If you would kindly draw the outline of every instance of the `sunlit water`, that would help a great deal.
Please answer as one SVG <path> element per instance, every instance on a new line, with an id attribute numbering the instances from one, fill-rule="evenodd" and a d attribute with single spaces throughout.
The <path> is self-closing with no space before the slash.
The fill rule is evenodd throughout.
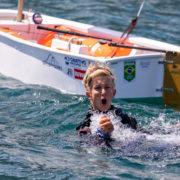
<path id="1" fill-rule="evenodd" d="M 95 146 L 81 143 L 82 138 L 78 137 L 75 129 L 79 122 L 83 120 L 88 109 L 89 103 L 87 97 L 62 94 L 58 90 L 43 86 L 37 86 L 24 84 L 16 80 L 0 75 L 0 179 L 109 179 L 180 179 L 180 129 L 172 126 L 180 122 L 180 112 L 173 109 L 157 103 L 130 102 L 119 100 L 114 100 L 113 104 L 122 108 L 130 116 L 134 116 L 142 127 L 152 133 L 148 134 L 140 132 L 135 132 L 129 129 L 116 126 L 114 133 L 112 135 L 115 141 L 111 143 L 113 150 L 108 150 Z M 92 24 L 122 31 L 129 25 L 131 19 L 135 17 L 142 1 L 132 0 L 103 0 L 99 1 L 91 0 L 57 0 L 53 1 L 47 0 L 25 0 L 25 10 L 32 8 L 36 11 L 46 14 L 86 23 Z M 146 0 L 137 25 L 133 32 L 134 34 L 175 44 L 180 46 L 180 37 L 179 33 L 180 25 L 180 4 L 178 0 L 171 1 L 169 0 Z M 16 9 L 16 1 L 10 0 L 0 0 L 0 8 L 9 8 Z M 94 131 L 96 131 L 97 125 L 97 121 L 100 115 L 95 114 L 93 120 L 95 124 Z M 110 115 L 114 125 L 118 120 Z"/>

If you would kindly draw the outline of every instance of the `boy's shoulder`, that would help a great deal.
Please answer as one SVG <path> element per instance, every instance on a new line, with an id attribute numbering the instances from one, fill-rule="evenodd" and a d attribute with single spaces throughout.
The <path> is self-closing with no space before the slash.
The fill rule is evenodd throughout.
<path id="1" fill-rule="evenodd" d="M 90 118 L 93 114 L 92 109 L 90 106 L 88 111 L 87 111 L 85 119 L 76 127 L 76 130 L 80 130 L 81 128 L 90 127 L 91 119 Z"/>
<path id="2" fill-rule="evenodd" d="M 120 116 L 120 117 L 124 115 L 125 114 L 127 114 L 119 107 L 117 107 L 113 105 L 111 105 L 110 111 L 113 111 L 116 116 Z"/>
<path id="3" fill-rule="evenodd" d="M 137 129 L 137 122 L 135 118 L 133 117 L 129 117 L 121 108 L 117 107 L 116 108 L 113 104 L 111 107 L 112 111 L 113 110 L 116 115 L 117 116 L 121 117 L 122 120 L 120 121 L 124 124 L 127 124 L 129 126 L 133 129 Z"/>

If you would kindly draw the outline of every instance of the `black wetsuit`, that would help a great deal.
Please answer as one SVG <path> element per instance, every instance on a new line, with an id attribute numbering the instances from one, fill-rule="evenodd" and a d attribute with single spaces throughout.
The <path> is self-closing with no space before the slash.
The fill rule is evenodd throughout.
<path id="1" fill-rule="evenodd" d="M 104 112 L 105 114 L 111 111 L 115 116 L 117 116 L 121 117 L 121 123 L 125 125 L 127 125 L 127 127 L 129 127 L 133 129 L 137 129 L 137 122 L 134 117 L 133 119 L 132 117 L 130 118 L 127 114 L 122 111 L 122 109 L 116 107 L 112 105 L 111 105 L 110 109 L 106 112 Z M 76 128 L 76 130 L 78 130 L 79 135 L 87 134 L 91 132 L 91 128 L 90 130 L 89 128 L 91 124 L 91 116 L 92 116 L 94 112 L 101 112 L 99 111 L 94 111 L 91 106 L 88 111 L 86 115 L 86 117 L 84 121 L 79 124 Z"/>
<path id="2" fill-rule="evenodd" d="M 80 136 L 85 135 L 87 135 L 90 137 L 88 145 L 89 144 L 99 145 L 106 148 L 109 147 L 111 148 L 111 145 L 108 143 L 112 141 L 113 140 L 109 137 L 110 138 L 106 138 L 102 137 L 98 132 L 95 136 L 90 136 L 88 135 L 91 135 L 91 131 L 90 127 L 92 120 L 91 122 L 91 117 L 95 112 L 100 113 L 100 111 L 96 110 L 95 111 L 91 108 L 93 107 L 91 105 L 86 115 L 86 117 L 76 128 L 77 131 Z M 107 111 L 102 113 L 104 113 L 105 114 L 111 112 L 115 115 L 115 116 L 120 117 L 121 123 L 132 129 L 136 130 L 138 125 L 136 119 L 132 117 L 130 117 L 120 108 L 114 107 L 116 106 L 111 105 L 110 109 Z"/>
<path id="3" fill-rule="evenodd" d="M 107 138 L 102 137 L 101 134 L 98 133 L 94 135 L 91 134 L 91 130 L 90 127 L 92 120 L 91 122 L 91 117 L 95 112 L 99 113 L 97 112 L 102 113 L 99 111 L 95 111 L 90 107 L 86 115 L 86 117 L 84 121 L 79 124 L 76 128 L 76 131 L 77 129 L 79 135 L 85 137 L 83 141 L 81 142 L 83 143 L 91 145 L 97 145 L 102 147 L 106 149 L 113 149 L 110 142 L 114 141 L 110 136 Z M 115 107 L 116 106 L 111 105 L 110 109 L 106 112 L 103 113 L 105 114 L 111 112 L 116 116 L 121 118 L 118 118 L 122 124 L 123 124 L 127 127 L 135 130 L 135 131 L 147 134 L 152 134 L 155 132 L 159 132 L 163 134 L 168 134 L 172 131 L 167 132 L 166 130 L 165 132 L 162 130 L 163 129 L 158 127 L 150 128 L 147 130 L 141 127 L 140 127 L 135 118 L 131 117 L 130 117 L 119 108 Z"/>

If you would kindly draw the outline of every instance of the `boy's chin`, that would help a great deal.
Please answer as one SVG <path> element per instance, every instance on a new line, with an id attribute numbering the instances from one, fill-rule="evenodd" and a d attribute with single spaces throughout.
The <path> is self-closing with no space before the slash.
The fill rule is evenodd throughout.
<path id="1" fill-rule="evenodd" d="M 99 109 L 99 110 L 105 112 L 103 111 L 108 111 L 110 109 L 110 105 L 106 104 L 107 105 L 102 104 Z"/>

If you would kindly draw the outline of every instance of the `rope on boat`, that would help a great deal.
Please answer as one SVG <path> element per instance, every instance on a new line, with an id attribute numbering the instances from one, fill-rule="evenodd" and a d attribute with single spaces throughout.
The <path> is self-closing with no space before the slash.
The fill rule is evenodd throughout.
<path id="1" fill-rule="evenodd" d="M 37 26 L 37 29 L 47 30 L 50 31 L 62 33 L 73 35 L 86 37 L 98 39 L 108 41 L 112 41 L 112 39 L 104 38 L 96 36 L 87 35 L 82 33 L 78 33 L 73 31 L 67 31 L 51 28 L 50 28 L 42 26 Z"/>
<path id="2" fill-rule="evenodd" d="M 132 32 L 138 21 L 138 19 L 142 10 L 145 0 L 143 0 L 140 7 L 136 17 L 133 19 L 132 20 L 130 24 L 125 30 L 120 38 L 121 43 L 123 43 L 128 37 L 131 32 Z M 126 37 L 125 35 L 126 33 Z"/>
<path id="3" fill-rule="evenodd" d="M 142 10 L 145 0 L 143 0 L 141 4 L 138 12 L 136 17 L 133 19 L 132 20 L 130 24 L 125 30 L 122 34 L 119 40 L 119 41 L 116 42 L 119 44 L 121 43 L 122 45 L 126 40 L 131 32 L 132 32 L 138 21 L 138 19 Z M 115 53 L 116 55 L 117 49 L 117 47 L 112 54 L 113 54 L 111 57 L 111 58 L 114 57 Z"/>

